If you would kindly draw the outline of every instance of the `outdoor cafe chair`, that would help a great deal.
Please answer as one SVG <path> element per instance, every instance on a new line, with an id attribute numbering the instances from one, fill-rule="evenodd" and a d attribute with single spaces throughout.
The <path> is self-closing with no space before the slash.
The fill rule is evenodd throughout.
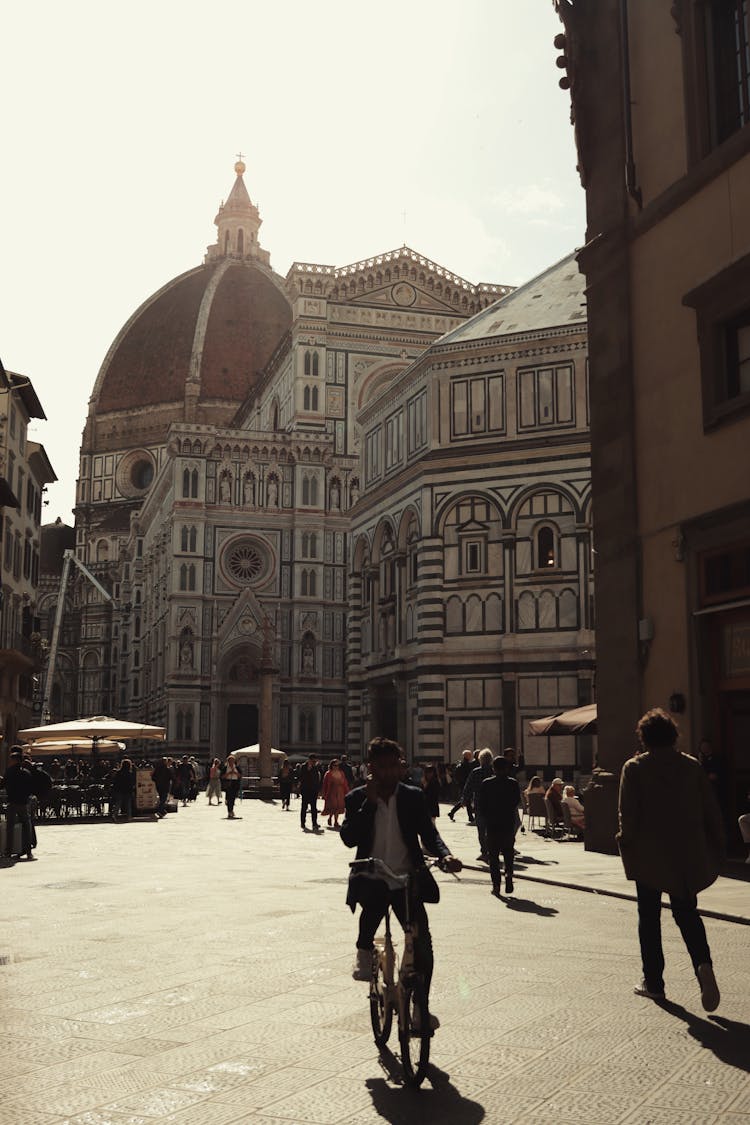
<path id="1" fill-rule="evenodd" d="M 551 801 L 546 796 L 544 800 L 546 820 L 546 836 L 556 838 L 557 833 L 565 833 L 564 825 L 560 824 Z"/>
<path id="2" fill-rule="evenodd" d="M 563 801 L 562 808 L 563 822 L 567 838 L 582 839 L 583 835 L 583 829 L 573 825 L 569 806 Z"/>
<path id="3" fill-rule="evenodd" d="M 540 821 L 546 824 L 546 811 L 544 794 L 541 792 L 532 792 L 527 795 L 526 815 L 527 817 L 527 826 L 530 830 L 534 828 L 534 821 Z"/>

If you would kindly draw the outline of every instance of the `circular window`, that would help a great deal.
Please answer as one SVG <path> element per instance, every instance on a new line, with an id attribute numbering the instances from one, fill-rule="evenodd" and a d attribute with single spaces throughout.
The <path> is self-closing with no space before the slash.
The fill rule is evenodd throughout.
<path id="1" fill-rule="evenodd" d="M 269 561 L 267 553 L 260 544 L 251 539 L 241 539 L 229 544 L 223 553 L 222 562 L 223 569 L 229 579 L 237 585 L 248 585 L 253 584 L 265 577 L 269 568 Z"/>
<path id="2" fill-rule="evenodd" d="M 153 482 L 155 474 L 155 461 L 148 451 L 141 449 L 132 451 L 124 456 L 118 465 L 116 477 L 117 488 L 122 496 L 133 498 L 141 497 L 146 492 Z"/>
<path id="3" fill-rule="evenodd" d="M 154 470 L 153 463 L 149 460 L 139 460 L 133 466 L 131 472 L 131 480 L 134 487 L 139 490 L 144 490 L 148 488 L 152 482 L 154 477 Z"/>

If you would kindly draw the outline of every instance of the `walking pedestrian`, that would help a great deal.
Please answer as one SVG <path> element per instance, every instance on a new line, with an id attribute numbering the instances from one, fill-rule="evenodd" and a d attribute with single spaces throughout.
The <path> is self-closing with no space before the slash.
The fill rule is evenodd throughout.
<path id="1" fill-rule="evenodd" d="M 422 784 L 429 816 L 434 824 L 437 818 L 440 814 L 439 804 L 440 790 L 440 784 L 436 767 L 428 764 L 425 768 Z"/>
<path id="2" fill-rule="evenodd" d="M 473 806 L 464 802 L 464 788 L 469 775 L 475 766 L 473 750 L 468 749 L 463 751 L 462 757 L 453 770 L 453 776 L 458 788 L 458 800 L 447 814 L 453 822 L 456 813 L 461 807 L 466 807 L 469 823 L 474 823 L 474 813 Z"/>
<path id="3" fill-rule="evenodd" d="M 234 807 L 240 789 L 241 781 L 241 775 L 237 767 L 234 756 L 229 754 L 221 771 L 222 775 L 222 783 L 225 793 L 228 819 L 235 819 Z"/>
<path id="4" fill-rule="evenodd" d="M 703 921 L 697 911 L 697 894 L 716 880 L 725 843 L 720 809 L 709 778 L 696 759 L 677 750 L 679 731 L 674 719 L 659 707 L 644 714 L 636 728 L 642 752 L 624 764 L 620 782 L 618 843 L 627 878 L 636 882 L 643 980 L 633 989 L 638 996 L 664 1000 L 664 959 L 661 935 L 661 892 L 668 892 L 672 913 L 687 948 L 699 984 L 703 1009 L 713 1012 L 721 1001 Z"/>
<path id="5" fill-rule="evenodd" d="M 152 770 L 152 779 L 156 788 L 159 800 L 156 812 L 159 818 L 163 818 L 166 814 L 166 808 L 171 786 L 174 780 L 174 775 L 170 763 L 170 759 L 163 757 L 161 759 Z"/>
<path id="6" fill-rule="evenodd" d="M 135 774 L 130 758 L 123 758 L 119 768 L 113 777 L 110 801 L 110 814 L 113 822 L 117 822 L 118 814 L 122 814 L 128 821 L 132 820 L 132 804 L 135 791 Z"/>
<path id="7" fill-rule="evenodd" d="M 289 764 L 285 761 L 282 765 L 279 774 L 279 789 L 282 811 L 290 811 L 290 803 L 293 781 L 293 776 Z"/>
<path id="8" fill-rule="evenodd" d="M 30 815 L 29 802 L 34 790 L 34 782 L 31 772 L 23 760 L 23 750 L 19 747 L 14 747 L 10 753 L 10 763 L 4 777 L 2 786 L 5 790 L 7 798 L 6 839 L 4 853 L 7 859 L 17 853 L 19 860 L 22 853 L 30 860 L 34 858 L 32 854 L 32 828 Z M 21 828 L 21 851 L 14 854 L 14 834 L 17 823 Z"/>
<path id="9" fill-rule="evenodd" d="M 206 791 L 209 806 L 213 803 L 213 799 L 216 798 L 217 805 L 222 805 L 221 792 L 221 766 L 218 758 L 214 757 L 209 768 L 208 780 Z"/>
<path id="10" fill-rule="evenodd" d="M 345 797 L 349 790 L 349 786 L 345 775 L 341 767 L 338 759 L 332 759 L 323 779 L 322 794 L 324 802 L 323 814 L 328 816 L 328 826 L 332 827 L 332 818 L 334 828 L 339 829 L 339 817 L 345 813 Z"/>
<path id="11" fill-rule="evenodd" d="M 300 817 L 302 830 L 306 828 L 306 815 L 309 808 L 312 822 L 313 831 L 318 831 L 317 808 L 317 799 L 320 787 L 320 774 L 318 768 L 316 755 L 311 754 L 300 770 L 299 779 L 299 791 L 301 800 Z"/>
<path id="12" fill-rule="evenodd" d="M 492 749 L 484 748 L 478 753 L 478 765 L 474 767 L 468 776 L 464 790 L 464 803 L 471 803 L 474 809 L 480 849 L 480 854 L 477 859 L 484 862 L 489 862 L 486 838 L 486 822 L 483 814 L 478 805 L 478 795 L 481 784 L 493 775 L 493 758 Z"/>
<path id="13" fill-rule="evenodd" d="M 501 874 L 499 856 L 503 856 L 506 895 L 513 893 L 514 855 L 514 844 L 519 822 L 518 811 L 520 800 L 520 791 L 518 783 L 510 773 L 510 764 L 505 756 L 494 757 L 493 765 L 494 775 L 484 780 L 479 787 L 478 808 L 486 824 L 486 842 L 493 895 L 500 895 Z"/>

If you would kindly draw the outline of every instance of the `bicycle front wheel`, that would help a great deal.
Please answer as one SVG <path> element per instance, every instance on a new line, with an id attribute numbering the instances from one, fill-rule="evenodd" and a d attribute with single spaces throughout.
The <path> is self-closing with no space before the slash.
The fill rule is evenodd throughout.
<path id="1" fill-rule="evenodd" d="M 371 1022 L 376 1045 L 380 1048 L 385 1046 L 390 1035 L 392 1025 L 393 1009 L 388 998 L 388 990 L 384 977 L 378 953 L 375 951 L 373 955 L 373 966 L 369 997 Z"/>
<path id="2" fill-rule="evenodd" d="M 429 1060 L 430 1042 L 432 1034 L 424 984 L 420 978 L 416 977 L 403 985 L 405 1018 L 404 1025 L 399 1024 L 399 1039 L 403 1069 L 406 1083 L 411 1086 L 419 1086 L 424 1078 Z"/>

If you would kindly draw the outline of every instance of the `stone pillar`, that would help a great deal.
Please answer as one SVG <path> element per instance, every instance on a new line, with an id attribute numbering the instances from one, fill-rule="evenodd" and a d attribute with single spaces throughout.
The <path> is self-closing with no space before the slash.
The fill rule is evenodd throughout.
<path id="1" fill-rule="evenodd" d="M 271 751 L 273 722 L 273 682 L 278 670 L 274 665 L 273 656 L 273 636 L 276 628 L 269 619 L 265 618 L 263 625 L 263 642 L 260 675 L 259 749 L 259 790 L 261 798 L 270 798 L 273 792 Z"/>

